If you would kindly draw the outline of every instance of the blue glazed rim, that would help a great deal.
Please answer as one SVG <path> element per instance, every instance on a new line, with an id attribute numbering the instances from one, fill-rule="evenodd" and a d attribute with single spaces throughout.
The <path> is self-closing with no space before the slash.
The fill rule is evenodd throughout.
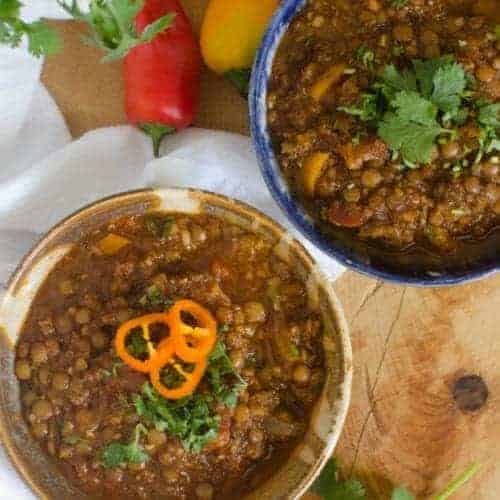
<path id="1" fill-rule="evenodd" d="M 485 263 L 472 270 L 446 271 L 442 273 L 432 272 L 421 272 L 417 274 L 405 274 L 383 269 L 363 262 L 354 250 L 334 246 L 314 225 L 311 219 L 290 195 L 287 183 L 282 175 L 275 156 L 267 125 L 267 97 L 268 83 L 275 54 L 284 33 L 295 16 L 306 4 L 307 0 L 285 0 L 275 14 L 266 32 L 256 56 L 251 78 L 249 94 L 249 108 L 251 135 L 261 172 L 266 184 L 274 199 L 299 232 L 327 255 L 345 266 L 353 269 L 362 274 L 397 284 L 424 287 L 438 287 L 462 284 L 481 279 L 494 274 L 500 270 L 500 262 Z"/>

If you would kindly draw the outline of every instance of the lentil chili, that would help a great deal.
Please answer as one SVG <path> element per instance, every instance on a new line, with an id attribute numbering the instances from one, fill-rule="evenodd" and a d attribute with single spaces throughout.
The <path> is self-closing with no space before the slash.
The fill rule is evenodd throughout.
<path id="1" fill-rule="evenodd" d="M 429 263 L 443 262 L 438 255 L 459 255 L 466 246 L 497 232 L 500 220 L 500 8 L 496 0 L 409 0 L 402 2 L 387 0 L 309 0 L 284 37 L 275 59 L 268 93 L 268 120 L 280 167 L 294 194 L 326 235 L 332 240 L 353 241 L 371 255 L 377 254 L 373 250 L 411 255 L 398 257 L 404 266 L 413 265 L 419 255 Z M 451 90 L 449 76 L 455 77 L 457 85 Z"/>
<path id="2" fill-rule="evenodd" d="M 254 488 L 279 466 L 305 432 L 310 411 L 321 390 L 324 376 L 322 323 L 318 315 L 309 309 L 305 285 L 289 265 L 277 257 L 269 241 L 215 217 L 157 213 L 144 216 L 127 216 L 114 221 L 87 235 L 55 266 L 40 289 L 32 305 L 17 346 L 15 372 L 20 382 L 23 415 L 32 435 L 70 481 L 93 498 L 234 498 Z M 205 341 L 189 340 L 193 332 L 214 328 L 214 318 L 219 328 L 214 349 L 199 361 L 189 362 L 197 349 L 205 349 Z M 183 387 L 183 376 L 190 380 L 205 374 L 193 394 L 179 401 L 169 400 L 170 390 Z M 187 342 L 177 360 L 180 371 L 167 362 L 174 356 L 169 325 L 177 326 Z M 138 362 L 133 368 L 119 358 L 125 351 Z M 122 340 L 115 339 L 120 326 L 128 332 Z M 151 365 L 144 366 L 152 352 Z"/>

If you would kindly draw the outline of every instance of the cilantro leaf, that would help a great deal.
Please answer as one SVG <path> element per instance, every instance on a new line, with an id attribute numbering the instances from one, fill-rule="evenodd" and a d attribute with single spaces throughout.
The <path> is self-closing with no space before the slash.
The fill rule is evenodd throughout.
<path id="1" fill-rule="evenodd" d="M 89 11 L 85 14 L 80 8 L 77 0 L 57 0 L 59 5 L 70 15 L 77 20 L 86 22 L 90 27 L 91 35 L 85 39 L 90 43 L 106 51 L 106 55 L 102 58 L 102 62 L 110 62 L 126 56 L 130 50 L 142 44 L 151 42 L 155 37 L 170 27 L 174 21 L 175 13 L 168 13 L 146 26 L 141 34 L 137 33 L 135 26 L 135 18 L 144 5 L 144 0 L 90 0 Z"/>
<path id="2" fill-rule="evenodd" d="M 363 121 L 376 121 L 380 114 L 379 110 L 378 99 L 377 95 L 366 93 L 362 95 L 361 101 L 358 106 L 344 107 L 338 107 L 337 109 L 353 116 L 357 116 Z"/>
<path id="3" fill-rule="evenodd" d="M 145 294 L 139 299 L 139 304 L 144 307 L 149 308 L 153 308 L 162 307 L 168 310 L 173 305 L 173 301 L 164 295 L 160 289 L 155 285 L 151 285 L 145 290 Z"/>
<path id="4" fill-rule="evenodd" d="M 477 121 L 480 129 L 479 142 L 479 148 L 474 162 L 477 163 L 482 159 L 485 154 L 488 154 L 494 151 L 500 151 L 500 103 L 493 104 L 486 101 L 475 104 L 478 105 L 478 112 Z"/>
<path id="5" fill-rule="evenodd" d="M 24 36 L 28 38 L 28 50 L 33 56 L 38 57 L 45 55 L 51 55 L 60 51 L 62 47 L 62 42 L 57 33 L 48 26 L 42 21 L 36 21 L 31 23 L 27 23 L 20 19 L 20 10 L 23 4 L 17 0 L 0 0 L 0 43 L 14 48 L 19 46 Z"/>
<path id="6" fill-rule="evenodd" d="M 212 387 L 215 398 L 226 406 L 232 408 L 236 406 L 238 394 L 245 389 L 247 385 L 246 381 L 242 378 L 236 370 L 231 360 L 227 354 L 225 346 L 222 340 L 219 340 L 216 345 L 209 358 L 209 367 L 207 371 L 208 378 Z"/>
<path id="7" fill-rule="evenodd" d="M 434 77 L 439 69 L 451 64 L 455 61 L 451 55 L 446 55 L 441 57 L 427 60 L 413 60 L 412 62 L 422 95 L 426 98 L 430 98 L 432 94 L 434 86 Z"/>
<path id="8" fill-rule="evenodd" d="M 407 70 L 400 72 L 393 64 L 385 66 L 380 83 L 376 86 L 380 88 L 384 96 L 390 101 L 398 91 L 417 91 L 417 84 L 415 74 Z"/>
<path id="9" fill-rule="evenodd" d="M 482 126 L 487 126 L 495 128 L 500 128 L 500 103 L 493 104 L 487 103 L 479 108 L 478 121 Z"/>
<path id="10" fill-rule="evenodd" d="M 36 57 L 44 55 L 49 56 L 58 53 L 62 47 L 62 42 L 58 34 L 43 22 L 41 21 L 37 21 L 26 26 L 26 34 L 28 38 L 28 49 L 30 53 Z"/>
<path id="11" fill-rule="evenodd" d="M 210 356 L 206 379 L 210 386 L 210 392 L 197 392 L 179 401 L 170 401 L 159 395 L 149 383 L 143 385 L 142 394 L 134 396 L 134 404 L 137 414 L 145 421 L 155 426 L 157 430 L 166 431 L 179 438 L 186 449 L 198 453 L 211 441 L 218 436 L 220 424 L 220 417 L 214 409 L 218 402 L 230 408 L 236 405 L 239 393 L 246 388 L 247 384 L 236 371 L 226 351 L 223 341 L 219 340 Z"/>
<path id="12" fill-rule="evenodd" d="M 416 497 L 410 492 L 406 489 L 401 487 L 398 487 L 393 490 L 391 497 L 391 500 L 415 500 Z"/>
<path id="13" fill-rule="evenodd" d="M 460 65 L 456 63 L 441 67 L 437 70 L 433 78 L 433 92 L 431 98 L 435 105 L 444 112 L 449 113 L 453 116 L 457 113 L 462 101 L 462 96 L 467 84 L 464 68 Z"/>
<path id="14" fill-rule="evenodd" d="M 343 481 L 339 478 L 337 463 L 334 459 L 330 459 L 327 463 L 318 477 L 312 485 L 311 490 L 319 494 L 323 500 L 366 500 L 367 496 L 364 486 L 358 481 L 354 479 L 350 479 Z"/>
<path id="15" fill-rule="evenodd" d="M 142 424 L 138 424 L 134 431 L 133 439 L 129 444 L 115 443 L 108 444 L 102 454 L 103 463 L 106 468 L 113 468 L 130 463 L 133 464 L 141 464 L 147 462 L 149 459 L 149 455 L 144 450 L 142 446 L 139 442 L 141 434 L 147 433 L 147 429 Z"/>
<path id="16" fill-rule="evenodd" d="M 205 445 L 217 437 L 219 431 L 220 417 L 212 409 L 213 398 L 208 394 L 196 393 L 189 397 L 178 401 L 169 401 L 158 394 L 148 382 L 143 386 L 142 395 L 135 395 L 134 404 L 137 414 L 147 422 L 153 424 L 157 430 L 167 432 L 179 438 L 186 449 L 198 453 L 203 449 Z"/>
<path id="17" fill-rule="evenodd" d="M 140 358 L 144 355 L 148 354 L 148 346 L 147 342 L 144 338 L 141 331 L 133 331 L 127 338 L 126 342 L 126 346 L 128 351 L 132 356 L 136 358 Z"/>
<path id="18" fill-rule="evenodd" d="M 417 92 L 403 91 L 396 94 L 391 104 L 397 111 L 398 116 L 403 120 L 410 121 L 425 125 L 437 125 L 436 121 L 437 109 L 432 103 L 422 97 Z"/>
<path id="19" fill-rule="evenodd" d="M 20 9 L 22 5 L 18 0 L 0 0 L 0 19 L 17 19 L 20 15 Z"/>
<path id="20" fill-rule="evenodd" d="M 378 134 L 393 150 L 400 151 L 405 161 L 411 165 L 429 162 L 434 144 L 436 139 L 443 130 L 437 122 L 424 124 L 405 119 L 393 113 L 387 113 L 378 128 Z"/>

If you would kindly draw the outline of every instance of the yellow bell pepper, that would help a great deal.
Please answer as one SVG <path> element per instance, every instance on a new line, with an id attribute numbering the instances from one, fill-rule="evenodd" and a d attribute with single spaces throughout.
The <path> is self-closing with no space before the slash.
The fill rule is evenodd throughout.
<path id="1" fill-rule="evenodd" d="M 329 153 L 317 152 L 310 155 L 306 160 L 303 166 L 303 176 L 304 190 L 308 196 L 313 196 L 315 191 L 316 185 L 320 178 L 325 168 L 330 157 Z"/>
<path id="2" fill-rule="evenodd" d="M 215 72 L 225 76 L 235 83 L 243 94 L 248 91 L 248 80 L 255 55 L 269 21 L 279 4 L 281 0 L 210 0 L 205 13 L 201 31 L 201 50 L 206 65 Z"/>

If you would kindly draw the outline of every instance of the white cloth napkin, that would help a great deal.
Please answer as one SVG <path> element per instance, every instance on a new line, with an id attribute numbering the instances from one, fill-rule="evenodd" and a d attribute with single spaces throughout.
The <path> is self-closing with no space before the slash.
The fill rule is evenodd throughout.
<path id="1" fill-rule="evenodd" d="M 101 129 L 89 132 L 77 141 L 72 141 L 64 120 L 56 105 L 40 81 L 42 61 L 29 56 L 24 46 L 15 50 L 0 46 L 0 154 L 2 168 L 0 170 L 0 290 L 21 258 L 41 235 L 59 220 L 83 205 L 113 193 L 148 186 L 177 186 L 202 188 L 234 197 L 253 205 L 288 227 L 308 248 L 330 278 L 334 279 L 340 275 L 343 268 L 314 248 L 294 231 L 270 195 L 261 177 L 249 138 L 235 134 L 197 129 L 191 129 L 167 139 L 162 148 L 162 158 L 153 160 L 149 139 L 132 127 L 126 126 Z M 18 476 L 0 447 L 0 499 L 32 499 L 33 495 Z M 22 12 L 25 19 L 32 20 L 42 17 L 66 17 L 54 0 L 31 0 Z"/>

